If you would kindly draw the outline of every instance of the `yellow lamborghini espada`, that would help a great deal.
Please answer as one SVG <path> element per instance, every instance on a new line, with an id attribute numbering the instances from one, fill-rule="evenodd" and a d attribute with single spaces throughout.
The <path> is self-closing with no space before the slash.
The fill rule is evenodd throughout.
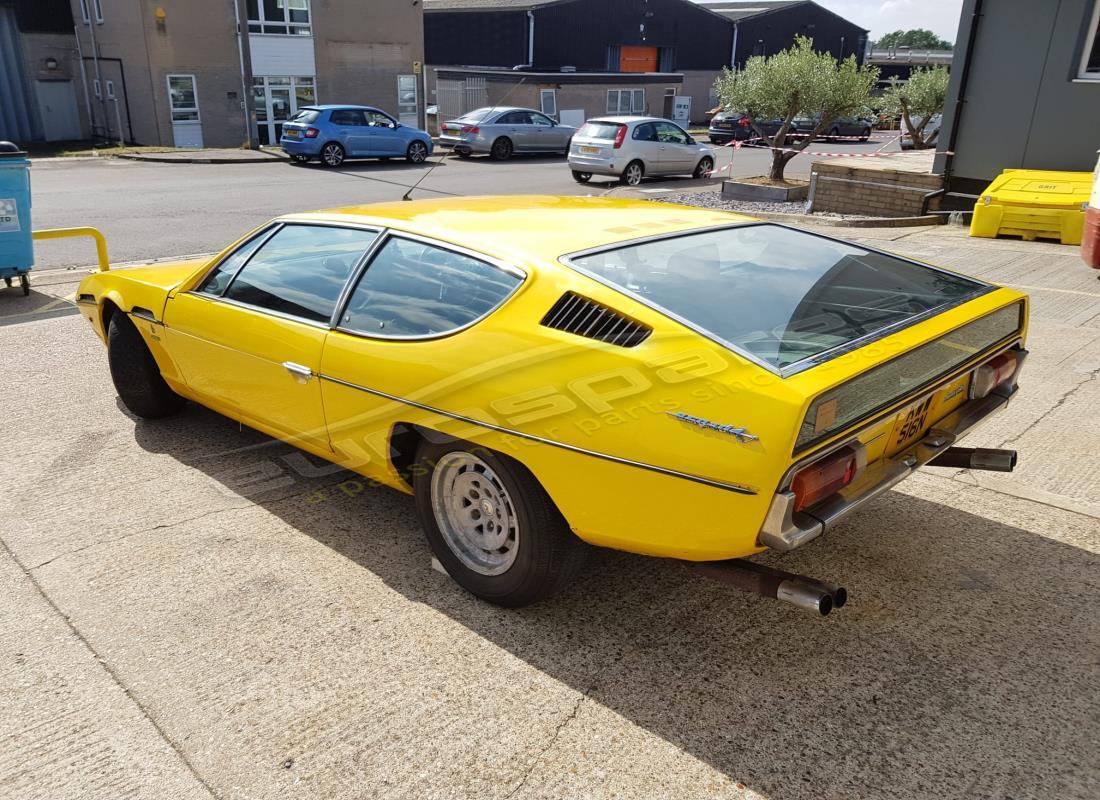
<path id="1" fill-rule="evenodd" d="M 620 199 L 508 196 L 380 204 L 280 217 L 249 234 L 212 259 L 94 273 L 77 290 L 81 311 L 107 346 L 114 387 L 130 412 L 149 419 L 173 413 L 188 399 L 400 491 L 412 493 L 432 552 L 454 581 L 485 600 L 514 607 L 550 596 L 575 573 L 588 544 L 689 561 L 710 577 L 823 614 L 846 600 L 843 587 L 744 560 L 757 552 L 800 548 L 833 528 L 840 519 L 925 464 L 1011 471 L 1015 452 L 956 447 L 962 436 L 1012 398 L 1026 352 L 1027 298 L 1020 293 L 860 245 L 723 212 Z"/>

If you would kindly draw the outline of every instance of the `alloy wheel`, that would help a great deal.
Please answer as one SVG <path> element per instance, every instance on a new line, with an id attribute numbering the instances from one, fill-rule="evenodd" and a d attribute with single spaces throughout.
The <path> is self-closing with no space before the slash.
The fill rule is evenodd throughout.
<path id="1" fill-rule="evenodd" d="M 630 163 L 623 172 L 622 179 L 623 183 L 629 186 L 636 186 L 640 184 L 643 176 L 643 169 L 640 163 L 635 161 Z"/>
<path id="2" fill-rule="evenodd" d="M 343 162 L 345 155 L 343 148 L 337 143 L 330 143 L 325 145 L 322 151 L 322 160 L 327 166 L 332 167 L 338 166 Z"/>
<path id="3" fill-rule="evenodd" d="M 414 141 L 408 146 L 407 157 L 410 162 L 416 164 L 423 163 L 427 157 L 427 147 L 422 141 Z"/>
<path id="4" fill-rule="evenodd" d="M 437 463 L 431 477 L 431 504 L 436 523 L 447 546 L 466 567 L 481 575 L 492 576 L 506 572 L 514 563 L 518 552 L 520 531 L 515 507 L 505 485 L 488 464 L 470 452 L 456 451 L 445 454 Z"/>

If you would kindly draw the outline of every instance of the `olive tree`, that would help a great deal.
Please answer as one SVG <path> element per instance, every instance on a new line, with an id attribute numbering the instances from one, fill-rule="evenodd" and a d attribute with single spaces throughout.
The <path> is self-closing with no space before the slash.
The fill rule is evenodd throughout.
<path id="1" fill-rule="evenodd" d="M 772 148 L 772 163 L 768 178 L 782 181 L 786 164 L 832 124 L 836 118 L 855 114 L 865 108 L 878 77 L 878 68 L 858 66 L 854 55 L 840 62 L 830 54 L 814 51 L 812 39 L 798 36 L 793 47 L 770 56 L 755 56 L 748 59 L 741 70 L 735 72 L 726 68 L 715 82 L 715 90 L 723 109 L 746 114 L 756 134 Z M 800 115 L 814 121 L 813 131 L 795 141 L 787 141 L 793 120 Z M 772 135 L 766 134 L 765 122 L 780 122 Z"/>
<path id="2" fill-rule="evenodd" d="M 924 131 L 933 115 L 942 114 L 947 98 L 949 75 L 948 70 L 942 66 L 930 69 L 917 69 L 912 72 L 908 81 L 904 83 L 895 83 L 886 90 L 881 101 L 882 109 L 893 116 L 900 116 L 903 121 L 903 129 L 909 132 L 915 150 L 932 147 L 938 134 L 938 128 L 925 138 Z M 920 119 L 914 126 L 913 118 Z"/>

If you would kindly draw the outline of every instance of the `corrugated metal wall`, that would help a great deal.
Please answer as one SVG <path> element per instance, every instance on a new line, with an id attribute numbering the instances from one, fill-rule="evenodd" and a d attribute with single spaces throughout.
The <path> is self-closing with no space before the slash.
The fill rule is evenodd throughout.
<path id="1" fill-rule="evenodd" d="M 13 8 L 0 5 L 0 140 L 10 140 L 18 143 L 44 138 L 33 91 L 26 80 L 18 30 Z"/>

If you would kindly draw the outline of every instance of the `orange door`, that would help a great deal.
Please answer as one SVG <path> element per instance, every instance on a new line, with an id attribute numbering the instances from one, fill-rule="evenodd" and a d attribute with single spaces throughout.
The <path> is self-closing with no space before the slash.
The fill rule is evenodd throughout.
<path id="1" fill-rule="evenodd" d="M 620 47 L 620 72 L 656 72 L 658 64 L 658 48 L 646 46 L 625 46 Z"/>

